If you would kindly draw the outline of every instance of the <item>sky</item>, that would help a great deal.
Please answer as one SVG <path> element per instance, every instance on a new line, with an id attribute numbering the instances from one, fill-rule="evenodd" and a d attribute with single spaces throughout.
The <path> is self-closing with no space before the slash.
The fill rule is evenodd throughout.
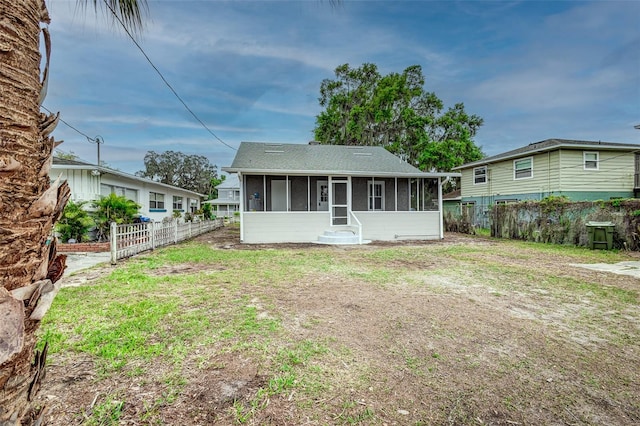
<path id="1" fill-rule="evenodd" d="M 43 105 L 51 111 L 59 111 L 62 119 L 76 130 L 61 122 L 52 136 L 65 142 L 58 149 L 92 163 L 97 163 L 97 145 L 86 139 L 101 136 L 100 158 L 109 166 L 131 174 L 143 169 L 146 152 L 178 151 L 188 155 L 203 155 L 219 167 L 230 166 L 241 141 L 289 143 L 308 143 L 313 137 L 316 116 L 322 111 L 318 101 L 321 80 L 335 78 L 334 69 L 347 62 L 352 67 L 374 62 L 382 74 L 401 72 L 411 65 L 420 65 L 426 78 L 424 90 L 435 93 L 448 108 L 463 102 L 466 111 L 485 119 L 474 140 L 486 155 L 493 155 L 550 138 L 575 139 L 640 144 L 640 131 L 633 128 L 640 123 L 640 1 L 363 1 L 343 0 L 337 4 L 326 0 L 283 1 L 149 0 L 144 31 L 136 38 L 146 55 L 206 128 L 190 114 L 123 30 L 107 18 L 106 10 L 78 9 L 76 0 L 47 0 L 51 21 L 52 52 L 48 93 Z"/>

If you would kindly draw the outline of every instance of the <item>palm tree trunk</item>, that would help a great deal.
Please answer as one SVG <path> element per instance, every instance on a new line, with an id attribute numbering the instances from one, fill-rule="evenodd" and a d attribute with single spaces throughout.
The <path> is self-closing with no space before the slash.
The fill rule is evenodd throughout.
<path id="1" fill-rule="evenodd" d="M 64 271 L 64 256 L 55 254 L 55 241 L 50 239 L 51 231 L 70 195 L 67 183 L 51 185 L 48 174 L 53 152 L 54 140 L 48 136 L 57 123 L 57 116 L 48 116 L 39 112 L 43 85 L 40 79 L 40 23 L 50 20 L 43 0 L 0 0 L 0 425 L 33 424 L 37 416 L 31 404 L 44 374 L 45 353 L 35 353 L 36 338 L 35 333 L 59 286 L 56 282 Z M 48 34 L 45 29 L 45 39 L 48 45 Z"/>

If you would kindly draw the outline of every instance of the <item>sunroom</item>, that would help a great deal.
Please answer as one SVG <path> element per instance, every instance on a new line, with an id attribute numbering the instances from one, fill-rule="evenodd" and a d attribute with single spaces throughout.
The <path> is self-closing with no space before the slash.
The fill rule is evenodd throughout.
<path id="1" fill-rule="evenodd" d="M 241 194 L 241 240 L 247 243 L 310 242 L 356 244 L 374 240 L 423 239 L 439 239 L 443 237 L 442 224 L 441 182 L 452 173 L 424 173 L 379 147 L 352 147 L 325 145 L 270 144 L 243 142 L 231 167 L 223 168 L 227 172 L 238 174 Z"/>

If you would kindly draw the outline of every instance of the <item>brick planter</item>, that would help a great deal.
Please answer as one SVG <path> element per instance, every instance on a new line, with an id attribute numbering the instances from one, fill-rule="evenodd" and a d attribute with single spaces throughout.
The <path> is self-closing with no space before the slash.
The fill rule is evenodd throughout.
<path id="1" fill-rule="evenodd" d="M 63 243 L 57 245 L 57 251 L 60 253 L 69 253 L 90 252 L 94 253 L 103 252 L 110 252 L 110 242 L 105 242 L 103 243 L 83 243 L 61 244 Z"/>

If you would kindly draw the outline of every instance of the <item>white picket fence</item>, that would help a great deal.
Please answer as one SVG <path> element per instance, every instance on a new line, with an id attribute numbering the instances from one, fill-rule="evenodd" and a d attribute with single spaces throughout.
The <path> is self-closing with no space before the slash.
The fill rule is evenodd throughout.
<path id="1" fill-rule="evenodd" d="M 116 264 L 117 260 L 129 257 L 148 250 L 152 250 L 159 247 L 176 243 L 219 228 L 225 225 L 222 218 L 218 218 L 213 220 L 179 223 L 175 220 L 170 222 L 153 222 L 119 225 L 111 223 L 110 233 L 111 251 L 111 263 Z"/>

